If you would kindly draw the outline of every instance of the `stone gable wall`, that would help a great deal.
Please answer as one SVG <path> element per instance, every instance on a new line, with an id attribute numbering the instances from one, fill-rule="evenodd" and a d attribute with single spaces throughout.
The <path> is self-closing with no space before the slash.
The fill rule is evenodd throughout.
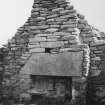
<path id="1" fill-rule="evenodd" d="M 105 43 L 103 44 L 95 44 L 91 46 L 90 47 L 90 70 L 88 84 L 88 100 L 90 96 L 91 100 L 86 101 L 90 103 L 87 104 L 89 104 L 93 102 L 93 105 L 96 105 L 97 101 L 99 105 L 101 100 L 102 102 L 102 99 L 105 99 L 102 97 L 105 97 Z"/>
<path id="2" fill-rule="evenodd" d="M 19 28 L 14 36 L 5 46 L 6 50 L 6 54 L 4 57 L 4 63 L 5 70 L 3 83 L 4 91 L 4 95 L 6 94 L 7 97 L 11 95 L 17 98 L 19 97 L 20 93 L 25 93 L 28 88 L 29 90 L 31 81 L 29 75 L 19 75 L 19 73 L 21 69 L 28 61 L 30 57 L 33 53 L 48 53 L 52 54 L 73 51 L 81 50 L 84 51 L 83 71 L 82 72 L 84 78 L 88 75 L 90 60 L 89 56 L 90 50 L 90 44 L 103 43 L 104 43 L 103 38 L 105 35 L 103 34 L 97 33 L 92 30 L 96 30 L 90 25 L 88 23 L 85 19 L 84 16 L 79 14 L 70 3 L 65 0 L 34 0 L 32 11 L 31 10 L 31 15 L 27 20 L 23 26 Z M 82 81 L 80 78 L 75 81 Z M 23 87 L 23 84 L 25 88 L 20 88 Z"/>

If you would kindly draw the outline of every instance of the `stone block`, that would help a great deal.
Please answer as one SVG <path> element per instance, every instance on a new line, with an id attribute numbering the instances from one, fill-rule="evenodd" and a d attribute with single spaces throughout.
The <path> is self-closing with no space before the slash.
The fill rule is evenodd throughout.
<path id="1" fill-rule="evenodd" d="M 72 14 L 62 15 L 59 17 L 62 19 L 74 17 L 76 17 L 76 14 L 74 13 L 70 13 Z"/>
<path id="2" fill-rule="evenodd" d="M 53 18 L 48 19 L 46 21 L 48 22 L 52 22 L 56 20 Z"/>
<path id="3" fill-rule="evenodd" d="M 50 33 L 58 31 L 58 28 L 48 28 L 50 29 L 46 29 L 45 32 L 52 32 Z"/>
<path id="4" fill-rule="evenodd" d="M 60 11 L 60 14 L 65 14 L 69 13 L 70 10 L 66 9 L 67 10 Z"/>
<path id="5" fill-rule="evenodd" d="M 57 32 L 53 33 L 53 36 L 66 36 L 70 35 L 70 33 L 64 32 L 60 31 L 62 32 Z"/>
<path id="6" fill-rule="evenodd" d="M 59 25 L 50 25 L 51 28 L 59 28 L 61 26 Z"/>
<path id="7" fill-rule="evenodd" d="M 67 21 L 67 18 L 63 18 L 58 17 L 55 19 L 58 23 L 59 22 Z"/>
<path id="8" fill-rule="evenodd" d="M 64 36 L 60 39 L 63 40 L 74 40 L 78 39 L 78 37 L 74 35 L 66 35 L 68 36 Z"/>
<path id="9" fill-rule="evenodd" d="M 42 25 L 38 26 L 30 26 L 30 29 L 34 30 L 41 29 L 45 29 L 49 28 L 49 25 Z"/>
<path id="10" fill-rule="evenodd" d="M 41 42 L 46 41 L 46 37 L 39 37 L 41 36 L 37 37 L 37 36 L 34 38 L 30 38 L 29 41 L 31 43 Z"/>
<path id="11" fill-rule="evenodd" d="M 78 22 L 76 21 L 65 21 L 67 22 L 63 22 L 63 25 L 75 24 Z"/>
<path id="12" fill-rule="evenodd" d="M 42 14 L 40 10 L 41 15 L 40 13 L 40 16 L 44 17 L 48 16 L 48 12 L 47 14 L 44 10 L 44 14 L 43 12 Z"/>
<path id="13" fill-rule="evenodd" d="M 56 8 L 51 11 L 53 12 L 59 12 L 64 10 L 64 8 Z"/>
<path id="14" fill-rule="evenodd" d="M 54 41 L 55 43 L 57 40 L 57 38 L 51 37 L 49 39 L 48 37 L 46 41 L 50 42 Z"/>
<path id="15" fill-rule="evenodd" d="M 70 33 L 78 31 L 75 29 L 77 28 L 66 28 L 65 31 L 66 32 Z"/>
<path id="16" fill-rule="evenodd" d="M 3 71 L 3 67 L 0 67 L 0 72 Z M 0 66 L 1 66 L 1 65 L 0 64 Z"/>
<path id="17" fill-rule="evenodd" d="M 32 12 L 31 15 L 39 15 L 39 12 Z"/>
<path id="18" fill-rule="evenodd" d="M 77 28 L 77 24 L 69 24 L 67 25 L 62 25 L 61 28 Z"/>
<path id="19" fill-rule="evenodd" d="M 27 57 L 31 56 L 30 55 L 29 52 L 26 52 L 22 54 L 22 56 Z"/>
<path id="20" fill-rule="evenodd" d="M 62 48 L 61 47 L 60 52 L 70 51 L 74 51 L 74 48 Z"/>
<path id="21" fill-rule="evenodd" d="M 56 38 L 58 39 L 62 36 L 57 36 L 51 35 L 52 36 L 47 36 L 47 38 Z"/>
<path id="22" fill-rule="evenodd" d="M 99 70 L 91 70 L 90 75 L 91 77 L 95 77 L 100 75 L 101 71 Z"/>
<path id="23" fill-rule="evenodd" d="M 50 18 L 54 18 L 58 17 L 58 14 L 51 14 L 53 15 L 49 15 L 45 18 L 49 19 Z"/>
<path id="24" fill-rule="evenodd" d="M 72 44 L 80 44 L 79 40 L 69 40 L 69 43 Z"/>
<path id="25" fill-rule="evenodd" d="M 52 22 L 47 22 L 48 25 L 60 25 L 62 23 L 59 21 L 56 21 Z"/>
<path id="26" fill-rule="evenodd" d="M 22 56 L 21 55 L 21 59 L 24 60 L 28 60 L 28 57 Z"/>
<path id="27" fill-rule="evenodd" d="M 74 8 L 74 6 L 72 5 L 70 5 L 65 8 L 68 10 L 73 10 Z"/>
<path id="28" fill-rule="evenodd" d="M 91 60 L 100 61 L 101 59 L 101 58 L 97 56 L 98 57 L 92 58 L 91 59 Z"/>
<path id="29" fill-rule="evenodd" d="M 64 42 L 62 41 L 57 41 L 55 42 L 41 42 L 40 44 L 42 48 L 53 48 L 60 47 L 64 46 Z"/>
<path id="30" fill-rule="evenodd" d="M 36 42 L 37 43 L 29 44 L 28 47 L 30 49 L 35 48 L 39 48 L 40 46 L 40 44 Z"/>
<path id="31" fill-rule="evenodd" d="M 83 20 L 84 20 L 85 16 L 78 13 L 79 14 L 77 14 L 80 19 Z"/>
<path id="32" fill-rule="evenodd" d="M 52 36 L 54 34 L 45 33 L 41 33 L 43 34 L 37 34 L 37 36 L 43 37 Z"/>
<path id="33" fill-rule="evenodd" d="M 33 53 L 41 53 L 45 52 L 45 48 L 33 48 L 35 49 L 30 49 L 30 51 L 28 52 Z"/>
<path id="34" fill-rule="evenodd" d="M 31 30 L 30 33 L 29 38 L 31 34 L 34 35 L 32 34 L 37 34 L 41 33 L 41 30 L 37 29 L 35 30 Z"/>
<path id="35" fill-rule="evenodd" d="M 83 24 L 78 24 L 78 28 L 81 29 L 82 29 L 87 25 Z"/>

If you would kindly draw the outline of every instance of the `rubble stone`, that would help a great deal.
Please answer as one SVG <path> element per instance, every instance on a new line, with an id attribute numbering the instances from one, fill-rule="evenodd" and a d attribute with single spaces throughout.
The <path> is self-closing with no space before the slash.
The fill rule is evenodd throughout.
<path id="1" fill-rule="evenodd" d="M 20 73 L 23 66 L 26 65 L 30 57 L 33 53 L 38 54 L 46 53 L 46 49 L 51 51 L 47 52 L 47 53 L 51 54 L 58 53 L 56 54 L 67 52 L 74 51 L 83 51 L 83 61 L 81 67 L 81 72 L 82 76 L 77 79 L 72 77 L 74 79 L 72 80 L 74 88 L 76 84 L 80 84 L 79 86 L 80 90 L 78 91 L 81 95 L 82 99 L 85 100 L 86 88 L 86 79 L 90 72 L 90 76 L 96 76 L 101 73 L 98 71 L 104 71 L 105 67 L 105 53 L 104 55 L 105 49 L 104 45 L 105 43 L 105 35 L 95 29 L 95 28 L 88 24 L 83 15 L 77 13 L 77 12 L 72 5 L 65 0 L 34 0 L 33 9 L 32 7 L 31 15 L 21 28 L 19 28 L 14 36 L 6 45 L 6 48 L 3 65 L 0 60 L 0 65 L 4 66 L 5 71 L 4 74 L 8 77 L 4 77 L 3 84 L 4 91 L 3 94 L 8 96 L 13 93 L 13 97 L 19 97 L 22 92 L 22 96 L 28 92 L 26 91 L 30 89 L 31 80 L 29 76 L 30 75 L 21 74 Z M 2 71 L 2 66 L 0 66 L 0 71 Z M 84 104 L 82 105 L 85 105 L 85 103 L 83 100 Z M 16 89 L 13 88 L 16 87 Z M 21 75 L 21 79 L 20 76 Z"/>

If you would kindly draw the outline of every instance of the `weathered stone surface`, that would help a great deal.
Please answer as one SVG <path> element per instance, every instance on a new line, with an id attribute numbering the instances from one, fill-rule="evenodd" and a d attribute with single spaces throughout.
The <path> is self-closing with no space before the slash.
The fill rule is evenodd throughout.
<path id="1" fill-rule="evenodd" d="M 55 37 L 49 37 L 49 39 L 48 37 L 46 41 L 50 42 L 54 41 L 55 43 L 58 39 Z"/>
<path id="2" fill-rule="evenodd" d="M 62 41 L 56 41 L 54 42 L 41 42 L 40 45 L 42 48 L 53 48 L 60 47 L 64 46 L 64 42 Z"/>
<path id="3" fill-rule="evenodd" d="M 62 32 L 55 32 L 54 31 L 53 36 L 65 36 L 70 35 L 70 33 L 64 32 L 60 31 Z"/>
<path id="4" fill-rule="evenodd" d="M 37 34 L 37 36 L 43 37 L 52 36 L 54 34 L 45 33 L 41 33 L 43 34 Z"/>
<path id="5" fill-rule="evenodd" d="M 52 12 L 56 12 L 63 11 L 65 9 L 63 8 L 56 8 L 52 10 Z"/>
<path id="6" fill-rule="evenodd" d="M 30 53 L 40 53 L 45 52 L 45 48 L 33 48 L 35 49 L 30 49 Z"/>
<path id="7" fill-rule="evenodd" d="M 32 43 L 41 42 L 46 41 L 46 37 L 39 37 L 35 36 L 37 37 L 31 38 L 30 37 L 29 42 Z"/>
<path id="8" fill-rule="evenodd" d="M 62 76 L 67 75 L 65 76 L 70 76 L 71 74 L 71 76 L 75 75 L 77 76 L 81 76 L 81 66 L 80 66 L 82 62 L 82 56 L 83 52 L 81 51 L 79 52 L 69 52 L 58 54 L 53 54 L 55 55 L 51 54 L 33 54 L 28 63 L 25 67 L 24 66 L 21 72 L 23 74 L 27 74 L 42 75 L 49 75 L 47 76 L 51 75 L 49 76 L 55 75 L 60 76 L 60 75 Z M 31 66 L 31 70 L 30 68 Z M 76 65 L 78 66 L 75 66 Z M 25 72 L 26 71 L 28 72 Z"/>
<path id="9" fill-rule="evenodd" d="M 51 28 L 59 28 L 61 26 L 59 25 L 50 25 Z"/>
<path id="10" fill-rule="evenodd" d="M 30 44 L 28 45 L 29 49 L 32 48 L 39 48 L 40 46 L 40 44 L 36 42 L 37 43 Z"/>
<path id="11" fill-rule="evenodd" d="M 54 20 L 57 22 L 61 22 L 60 23 L 64 21 L 67 21 L 67 18 L 62 18 L 58 17 Z"/>
<path id="12" fill-rule="evenodd" d="M 56 28 L 51 28 L 44 30 L 47 32 L 52 32 L 50 33 L 55 32 L 59 30 Z"/>
<path id="13" fill-rule="evenodd" d="M 45 20 L 48 22 L 52 22 L 56 20 L 53 18 Z"/>
<path id="14" fill-rule="evenodd" d="M 46 25 L 43 25 L 39 26 L 31 26 L 30 28 L 34 30 L 41 29 L 46 29 L 50 26 Z"/>
<path id="15" fill-rule="evenodd" d="M 62 40 L 74 40 L 78 39 L 78 37 L 73 35 L 70 35 L 62 37 L 61 41 Z"/>
<path id="16" fill-rule="evenodd" d="M 36 20 L 41 21 L 41 20 L 45 20 L 45 18 L 43 17 L 37 17 Z"/>
<path id="17" fill-rule="evenodd" d="M 55 18 L 58 17 L 58 14 L 52 14 L 54 15 L 49 15 L 46 17 L 47 19 L 51 18 Z"/>
<path id="18" fill-rule="evenodd" d="M 98 76 L 100 75 L 99 71 L 104 71 L 105 67 L 105 50 L 104 45 L 105 35 L 102 33 L 98 31 L 91 26 L 87 22 L 82 15 L 78 14 L 74 7 L 65 0 L 34 0 L 34 3 L 33 8 L 31 12 L 31 15 L 22 27 L 20 27 L 15 35 L 8 43 L 5 47 L 5 53 L 3 65 L 0 64 L 0 70 L 2 70 L 2 66 L 4 66 L 5 71 L 4 74 L 8 77 L 4 77 L 3 86 L 7 88 L 5 89 L 4 87 L 4 97 L 6 93 L 7 97 L 8 96 L 13 94 L 13 97 L 18 97 L 22 93 L 26 94 L 31 85 L 29 75 L 22 76 L 22 78 L 18 77 L 22 67 L 26 66 L 32 54 L 40 54 L 44 53 L 44 54 L 48 53 L 48 55 L 51 54 L 64 54 L 65 52 L 70 53 L 71 51 L 74 55 L 74 52 L 79 51 L 83 51 L 82 61 L 81 68 L 81 78 L 80 76 L 78 80 L 77 78 L 75 83 L 73 80 L 73 86 L 76 88 L 75 84 L 82 82 L 80 86 L 79 84 L 79 88 L 81 88 L 79 92 L 81 96 L 81 98 L 85 98 L 85 90 L 86 82 L 84 84 L 82 81 L 83 77 L 86 80 L 87 75 L 88 77 L 88 72 L 90 72 L 90 76 Z M 20 86 L 24 86 L 22 87 L 20 89 Z M 66 58 L 70 60 L 72 59 Z M 16 89 L 13 88 L 16 87 Z M 23 83 L 22 81 L 23 78 Z M 23 94 L 22 97 L 24 96 Z M 90 67 L 90 71 L 89 70 Z"/>

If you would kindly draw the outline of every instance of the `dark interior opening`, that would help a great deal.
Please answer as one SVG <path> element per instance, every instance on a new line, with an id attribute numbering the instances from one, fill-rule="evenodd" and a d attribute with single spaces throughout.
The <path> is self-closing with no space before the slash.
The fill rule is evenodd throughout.
<path id="1" fill-rule="evenodd" d="M 69 103 L 71 101 L 72 97 L 72 77 L 67 77 L 63 76 L 65 77 L 57 76 L 39 76 L 31 75 L 31 78 L 33 82 L 34 82 L 40 79 L 41 81 L 41 79 L 44 80 L 42 79 L 47 80 L 53 80 L 53 82 L 52 89 L 54 90 L 48 90 L 48 92 L 51 92 L 50 94 L 54 93 L 53 92 L 57 92 L 56 88 L 58 81 L 62 81 L 58 83 L 63 83 L 62 86 L 64 83 L 65 87 L 65 91 L 64 96 L 60 95 L 62 96 L 53 97 L 53 94 L 52 96 L 48 96 L 40 94 L 33 94 L 35 93 L 31 94 L 32 97 L 31 102 L 34 103 L 38 104 L 39 105 L 64 105 L 65 103 Z M 56 93 L 55 95 L 57 95 Z"/>
<path id="2" fill-rule="evenodd" d="M 52 48 L 45 48 L 45 53 L 51 53 Z"/>

